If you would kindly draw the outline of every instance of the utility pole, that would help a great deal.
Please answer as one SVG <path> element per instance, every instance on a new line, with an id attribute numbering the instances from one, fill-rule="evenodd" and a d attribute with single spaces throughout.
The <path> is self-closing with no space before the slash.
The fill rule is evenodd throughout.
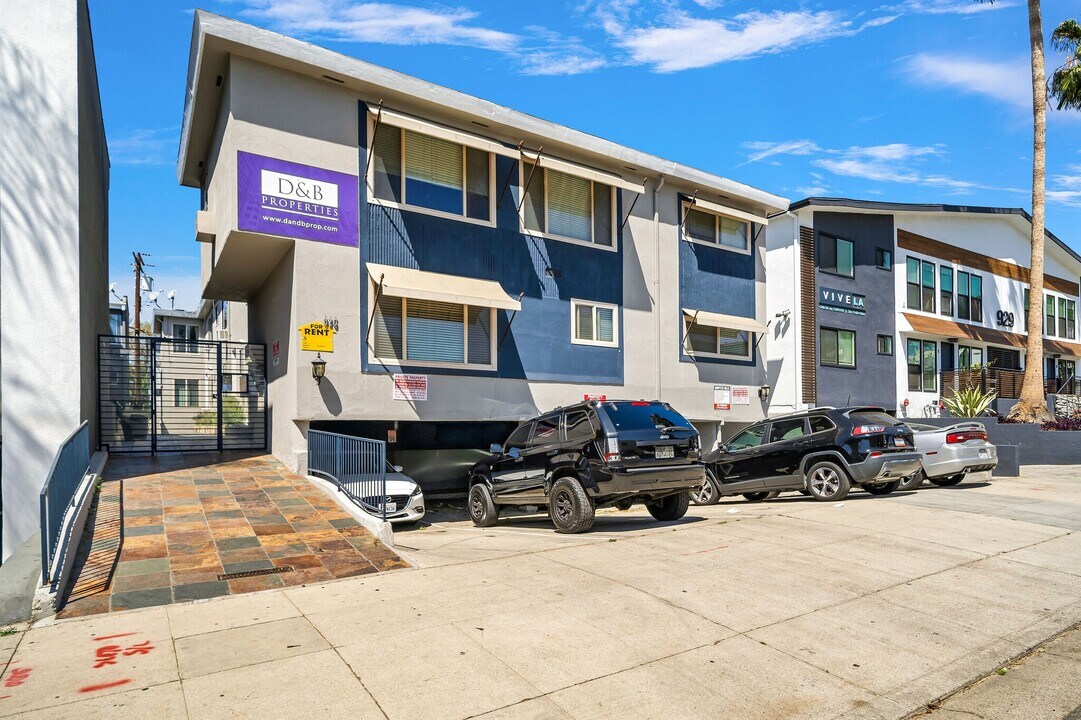
<path id="1" fill-rule="evenodd" d="M 135 334 L 138 335 L 141 331 L 140 320 L 141 322 L 141 305 L 142 277 L 144 265 L 143 257 L 141 253 L 133 252 L 134 261 L 133 266 L 135 277 L 135 285 L 134 289 L 135 293 L 135 311 L 134 320 Z"/>

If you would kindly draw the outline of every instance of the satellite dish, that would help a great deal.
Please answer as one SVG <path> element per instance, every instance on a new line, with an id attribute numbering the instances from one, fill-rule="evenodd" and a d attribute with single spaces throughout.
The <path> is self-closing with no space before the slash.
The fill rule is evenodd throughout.
<path id="1" fill-rule="evenodd" d="M 109 289 L 110 293 L 115 293 L 115 291 L 117 284 L 116 282 L 112 282 L 111 284 L 110 282 Z"/>
<path id="2" fill-rule="evenodd" d="M 177 290 L 173 289 L 175 290 L 170 290 L 166 295 L 167 299 L 172 300 L 174 300 L 176 295 Z"/>
<path id="3" fill-rule="evenodd" d="M 156 291 L 151 293 L 148 297 L 149 302 L 156 305 L 158 304 L 158 300 L 159 292 Z"/>

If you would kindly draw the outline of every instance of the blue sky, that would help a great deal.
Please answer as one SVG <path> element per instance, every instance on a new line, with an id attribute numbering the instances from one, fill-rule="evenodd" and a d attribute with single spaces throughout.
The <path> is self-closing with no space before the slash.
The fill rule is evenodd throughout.
<path id="1" fill-rule="evenodd" d="M 360 2 L 356 0 L 208 0 L 202 8 L 281 32 L 797 200 L 809 195 L 1029 208 L 1031 180 L 1031 112 L 1026 9 L 1020 0 L 983 5 L 966 0 L 889 0 L 878 2 L 779 2 L 766 0 L 552 0 L 542 3 L 494 3 L 471 0 Z M 175 167 L 192 21 L 192 4 L 167 0 L 90 0 L 100 85 L 111 158 L 111 279 L 131 295 L 131 251 L 149 252 L 158 290 L 177 289 L 177 307 L 194 308 L 198 300 L 198 252 L 193 229 L 199 191 L 177 185 Z M 1048 125 L 1048 228 L 1081 252 L 1081 113 L 1051 112 Z M 1075 0 L 1046 0 L 1043 4 L 1045 34 L 1079 10 Z M 1063 60 L 1048 50 L 1049 71 Z"/>

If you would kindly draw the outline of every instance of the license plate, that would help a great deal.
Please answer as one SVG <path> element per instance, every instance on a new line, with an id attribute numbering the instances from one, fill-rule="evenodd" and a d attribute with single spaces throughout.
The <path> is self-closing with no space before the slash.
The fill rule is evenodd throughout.
<path id="1" fill-rule="evenodd" d="M 657 446 L 655 452 L 656 459 L 670 459 L 674 458 L 674 448 L 671 446 Z"/>
<path id="2" fill-rule="evenodd" d="M 895 447 L 905 447 L 906 443 L 903 437 L 893 437 L 893 443 Z"/>
<path id="3" fill-rule="evenodd" d="M 384 511 L 387 513 L 392 513 L 397 511 L 397 503 L 384 503 Z"/>
<path id="4" fill-rule="evenodd" d="M 990 454 L 988 450 L 983 449 L 978 451 L 978 457 L 981 459 L 989 459 Z"/>

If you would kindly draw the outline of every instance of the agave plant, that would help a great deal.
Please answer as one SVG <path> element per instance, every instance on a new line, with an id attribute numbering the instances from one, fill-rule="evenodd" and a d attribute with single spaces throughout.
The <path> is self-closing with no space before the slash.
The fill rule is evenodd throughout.
<path id="1" fill-rule="evenodd" d="M 977 387 L 970 385 L 955 392 L 951 397 L 942 399 L 943 405 L 953 416 L 962 418 L 979 417 L 985 414 L 992 405 L 998 394 L 994 391 L 982 391 Z"/>

